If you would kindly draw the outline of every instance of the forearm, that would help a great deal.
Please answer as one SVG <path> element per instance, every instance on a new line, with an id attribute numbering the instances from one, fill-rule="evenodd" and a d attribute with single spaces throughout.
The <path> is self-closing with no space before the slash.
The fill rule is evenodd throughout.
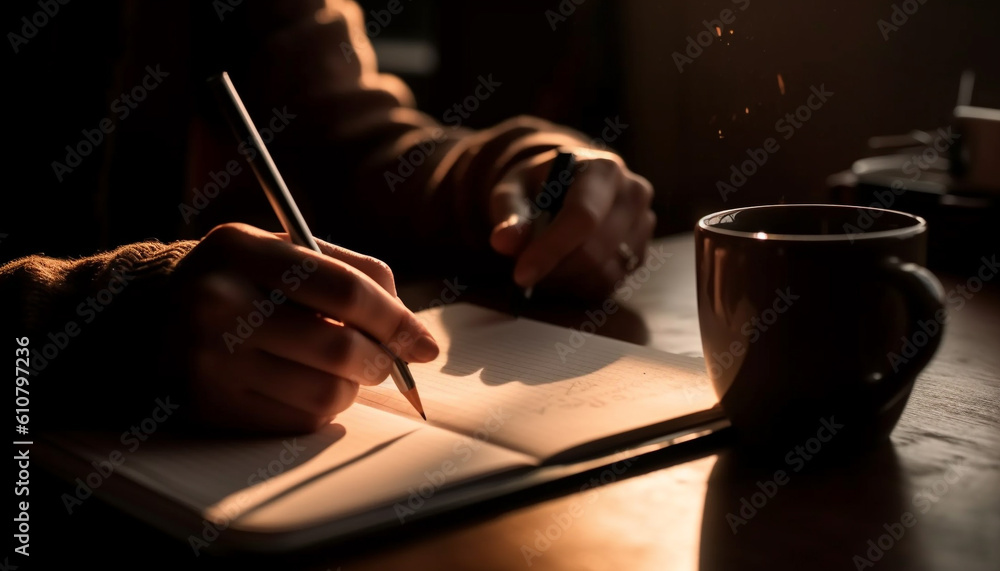
<path id="1" fill-rule="evenodd" d="M 173 310 L 166 306 L 166 280 L 176 264 L 193 246 L 195 242 L 182 242 L 166 245 L 155 242 L 145 242 L 121 247 L 112 251 L 76 260 L 31 256 L 0 266 L 0 295 L 4 301 L 4 325 L 10 335 L 29 338 L 32 402 L 37 403 L 39 426 L 51 427 L 123 421 L 135 416 L 134 406 L 152 405 L 153 394 L 163 386 L 157 368 L 164 313 Z"/>
<path id="2" fill-rule="evenodd" d="M 277 5 L 249 4 L 241 27 L 256 33 L 257 40 L 244 42 L 251 47 L 236 54 L 242 60 L 245 90 L 258 117 L 267 118 L 276 108 L 294 115 L 271 146 L 279 165 L 296 187 L 306 192 L 305 206 L 315 220 L 322 220 L 322 228 L 334 228 L 333 240 L 395 261 L 406 248 L 486 249 L 489 230 L 487 193 L 511 166 L 529 155 L 562 145 L 587 145 L 582 135 L 535 118 L 519 117 L 487 130 L 475 131 L 460 127 L 457 117 L 442 123 L 415 109 L 412 95 L 400 79 L 378 73 L 375 58 L 364 29 L 363 14 L 354 2 L 300 0 L 280 4 L 281 17 L 276 17 Z M 487 75 L 479 90 L 501 89 Z"/>

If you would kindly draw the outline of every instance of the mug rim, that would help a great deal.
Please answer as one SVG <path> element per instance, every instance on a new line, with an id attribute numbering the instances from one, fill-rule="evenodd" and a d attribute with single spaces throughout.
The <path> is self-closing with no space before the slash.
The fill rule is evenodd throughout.
<path id="1" fill-rule="evenodd" d="M 778 204 L 741 207 L 715 212 L 702 217 L 698 222 L 696 229 L 723 235 L 762 241 L 831 242 L 880 239 L 878 238 L 904 238 L 919 234 L 927 229 L 928 225 L 925 219 L 916 215 L 900 211 L 874 207 L 813 203 L 803 203 L 799 204 Z M 881 212 L 899 215 L 912 220 L 914 224 L 908 227 L 855 234 L 782 234 L 725 229 L 707 223 L 708 219 L 721 217 L 736 212 L 752 210 L 802 208 L 803 207 L 849 209 Z"/>

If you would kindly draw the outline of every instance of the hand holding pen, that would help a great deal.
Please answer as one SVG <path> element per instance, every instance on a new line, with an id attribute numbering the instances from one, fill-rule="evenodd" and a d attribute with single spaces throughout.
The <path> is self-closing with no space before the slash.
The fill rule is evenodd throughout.
<path id="1" fill-rule="evenodd" d="M 164 337 L 173 372 L 188 381 L 188 400 L 199 421 L 222 428 L 274 432 L 301 432 L 319 429 L 352 404 L 361 385 L 377 385 L 393 372 L 396 360 L 387 357 L 386 347 L 406 362 L 427 362 L 440 352 L 429 332 L 397 298 L 391 270 L 379 260 L 315 240 L 318 251 L 295 245 L 289 235 L 272 233 L 244 224 L 225 224 L 214 229 L 177 264 L 169 286 L 173 310 L 166 314 L 170 335 Z"/>
<path id="2" fill-rule="evenodd" d="M 576 297 L 598 301 L 620 287 L 626 276 L 637 268 L 644 258 L 656 224 L 656 217 L 651 208 L 653 190 L 649 182 L 628 169 L 620 157 L 611 153 L 579 147 L 560 149 L 540 154 L 513 167 L 492 191 L 490 211 L 494 225 L 490 240 L 493 250 L 515 259 L 513 278 L 517 285 L 526 289 L 540 285 Z M 561 204 L 548 205 L 547 195 L 552 195 L 562 188 Z M 569 182 L 568 188 L 563 188 L 561 181 Z"/>

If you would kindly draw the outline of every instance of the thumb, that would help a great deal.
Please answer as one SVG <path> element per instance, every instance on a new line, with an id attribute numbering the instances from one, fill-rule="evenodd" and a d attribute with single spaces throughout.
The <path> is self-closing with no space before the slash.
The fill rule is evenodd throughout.
<path id="1" fill-rule="evenodd" d="M 508 219 L 493 228 L 490 238 L 491 247 L 500 254 L 511 257 L 517 256 L 527 246 L 530 236 L 530 225 L 526 219 L 516 214 L 512 214 Z"/>
<path id="2" fill-rule="evenodd" d="M 519 176 L 508 176 L 497 185 L 493 192 L 491 202 L 491 219 L 494 223 L 490 237 L 491 248 L 502 255 L 513 257 L 519 254 L 527 245 L 531 236 L 529 219 L 530 209 L 525 193 L 524 185 Z"/>

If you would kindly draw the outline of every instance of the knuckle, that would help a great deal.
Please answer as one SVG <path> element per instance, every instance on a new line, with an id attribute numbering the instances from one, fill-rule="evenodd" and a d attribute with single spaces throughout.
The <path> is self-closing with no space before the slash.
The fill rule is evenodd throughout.
<path id="1" fill-rule="evenodd" d="M 335 273 L 330 285 L 330 295 L 342 305 L 346 307 L 354 306 L 358 304 L 364 295 L 365 284 L 363 280 L 349 271 L 343 270 Z"/>
<path id="2" fill-rule="evenodd" d="M 348 363 L 353 353 L 354 347 L 354 339 L 353 335 L 338 331 L 329 339 L 325 345 L 324 350 L 326 357 L 334 366 L 341 366 Z"/>
<path id="3" fill-rule="evenodd" d="M 384 367 L 377 365 L 372 365 L 369 361 L 369 366 L 366 366 L 363 372 L 363 380 L 358 384 L 362 384 L 366 386 L 373 386 L 381 384 L 389 376 L 390 372 L 388 367 Z"/>
<path id="4" fill-rule="evenodd" d="M 379 350 L 373 357 L 369 357 L 364 360 L 363 379 L 363 384 L 368 385 L 377 385 L 384 381 L 390 374 L 393 362 L 384 351 Z"/>
<path id="5" fill-rule="evenodd" d="M 590 163 L 589 168 L 602 176 L 610 178 L 616 183 L 620 183 L 624 174 L 623 166 L 620 161 L 616 156 L 610 156 L 606 154 L 601 155 L 590 159 Z"/>
<path id="6" fill-rule="evenodd" d="M 323 398 L 317 403 L 319 407 L 321 420 L 325 423 L 329 423 L 330 417 L 346 410 L 355 400 L 359 392 L 360 386 L 353 382 L 343 379 L 338 378 L 331 381 L 328 385 Z"/>
<path id="7" fill-rule="evenodd" d="M 631 181 L 628 187 L 632 198 L 638 203 L 644 205 L 650 204 L 654 195 L 654 189 L 651 183 L 650 183 L 645 179 L 636 175 Z"/>
<path id="8" fill-rule="evenodd" d="M 626 184 L 622 191 L 621 195 L 626 203 L 637 205 L 641 204 L 643 200 L 643 192 L 641 187 L 638 183 L 632 182 L 627 184 Z"/>
<path id="9" fill-rule="evenodd" d="M 240 242 L 248 236 L 246 225 L 239 223 L 225 223 L 212 228 L 203 239 L 203 241 L 212 244 L 218 244 L 223 246 L 232 245 Z"/>
<path id="10" fill-rule="evenodd" d="M 410 331 L 414 329 L 411 322 L 407 319 L 405 315 L 397 313 L 391 317 L 392 321 L 392 335 L 388 343 L 395 343 L 399 342 L 403 339 L 407 339 L 412 337 L 412 333 Z"/>
<path id="11" fill-rule="evenodd" d="M 369 257 L 371 268 L 370 276 L 380 285 L 389 292 L 395 294 L 395 284 L 393 271 L 387 263 L 377 258 Z"/>
<path id="12" fill-rule="evenodd" d="M 627 204 L 643 207 L 647 207 L 653 200 L 653 186 L 641 179 L 627 178 L 625 181 L 625 185 L 622 191 L 622 197 Z"/>
<path id="13" fill-rule="evenodd" d="M 234 303 L 236 299 L 233 280 L 228 276 L 221 272 L 213 272 L 202 276 L 196 280 L 192 286 L 194 293 L 205 301 L 210 303 L 227 305 Z"/>
<path id="14" fill-rule="evenodd" d="M 657 224 L 657 215 L 651 210 L 646 213 L 643 222 L 643 229 L 644 231 L 642 235 L 643 243 L 644 248 L 650 239 L 651 240 L 655 232 Z"/>
<path id="15" fill-rule="evenodd" d="M 334 407 L 338 402 L 340 398 L 342 381 L 338 379 L 331 379 L 330 382 L 321 383 L 317 389 L 317 393 L 315 397 L 315 402 L 321 410 L 328 410 Z"/>
<path id="16" fill-rule="evenodd" d="M 591 207 L 584 205 L 576 205 L 570 210 L 577 221 L 581 233 L 586 235 L 595 231 L 600 224 L 601 220 L 600 215 Z"/>
<path id="17" fill-rule="evenodd" d="M 344 411 L 354 403 L 359 393 L 360 387 L 358 384 L 348 381 L 341 381 L 338 385 L 341 385 L 340 399 L 336 404 L 333 411 L 334 413 L 338 413 Z"/>
<path id="18" fill-rule="evenodd" d="M 202 328 L 217 329 L 229 324 L 230 320 L 242 312 L 246 305 L 250 303 L 245 286 L 233 277 L 222 272 L 214 272 L 198 277 L 185 286 L 184 297 L 190 305 L 191 309 L 185 322 L 199 323 Z"/>
<path id="19" fill-rule="evenodd" d="M 610 171 L 615 170 L 619 170 L 619 164 L 611 157 L 605 154 L 602 154 L 591 159 L 593 163 L 593 166 L 599 169 Z"/>

